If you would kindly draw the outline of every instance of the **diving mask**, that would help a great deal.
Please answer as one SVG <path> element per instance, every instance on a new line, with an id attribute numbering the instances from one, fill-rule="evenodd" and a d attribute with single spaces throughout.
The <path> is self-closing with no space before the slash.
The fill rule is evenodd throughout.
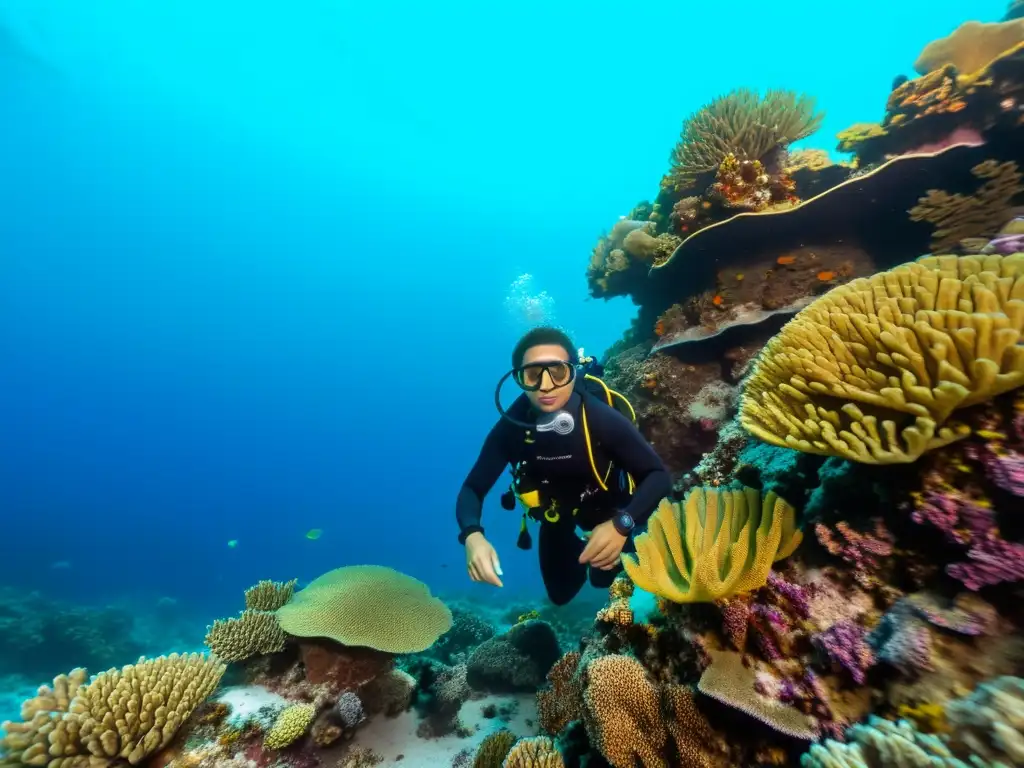
<path id="1" fill-rule="evenodd" d="M 553 389 L 565 386 L 572 381 L 575 375 L 575 366 L 567 361 L 556 360 L 558 361 L 541 361 L 520 366 L 511 372 L 512 376 L 519 387 L 525 391 L 537 391 L 545 387 L 544 373 L 548 374 L 548 386 Z"/>

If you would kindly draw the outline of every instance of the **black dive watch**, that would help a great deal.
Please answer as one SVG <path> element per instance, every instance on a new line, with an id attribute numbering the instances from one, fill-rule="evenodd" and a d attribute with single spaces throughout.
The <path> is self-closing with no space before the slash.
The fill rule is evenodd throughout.
<path id="1" fill-rule="evenodd" d="M 628 536 L 633 530 L 635 526 L 635 522 L 631 515 L 625 512 L 620 512 L 612 518 L 613 525 L 618 533 L 623 536 Z"/>

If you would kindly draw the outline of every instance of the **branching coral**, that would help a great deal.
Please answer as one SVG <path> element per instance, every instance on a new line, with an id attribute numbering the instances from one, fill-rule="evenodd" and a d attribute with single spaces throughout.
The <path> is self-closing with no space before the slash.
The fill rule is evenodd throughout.
<path id="1" fill-rule="evenodd" d="M 982 402 L 1024 384 L 1024 345 L 1019 343 L 1024 332 L 1024 254 L 1010 256 L 930 257 L 836 287 L 800 312 L 761 352 L 745 387 L 741 403 L 741 422 L 748 431 L 766 442 L 802 451 L 876 464 L 912 462 L 925 452 L 963 438 L 970 432 L 965 425 L 947 423 L 954 410 Z"/>
<path id="2" fill-rule="evenodd" d="M 293 595 L 297 580 L 293 579 L 287 582 L 277 582 L 270 580 L 262 580 L 245 591 L 245 602 L 246 608 L 258 611 L 275 611 L 287 603 Z"/>
<path id="3" fill-rule="evenodd" d="M 799 545 L 803 535 L 796 526 L 794 508 L 771 492 L 763 497 L 755 489 L 730 490 L 703 487 L 690 490 L 681 506 L 664 499 L 650 520 L 647 532 L 636 538 L 636 556 L 624 555 L 623 562 L 626 572 L 638 586 L 660 597 L 676 602 L 708 602 L 753 590 L 766 583 L 772 563 L 789 556 Z"/>
<path id="4" fill-rule="evenodd" d="M 346 645 L 363 646 L 392 653 L 411 653 L 425 650 L 452 626 L 452 614 L 442 602 L 431 595 L 429 589 L 416 579 L 382 566 L 349 566 L 333 570 L 312 581 L 277 612 L 277 618 L 286 634 L 303 637 L 326 637 Z"/>
<path id="5" fill-rule="evenodd" d="M 204 643 L 225 662 L 237 662 L 256 656 L 278 652 L 284 649 L 287 638 L 280 626 L 274 613 L 261 610 L 247 609 L 237 617 L 215 621 L 208 631 Z"/>
<path id="6" fill-rule="evenodd" d="M 993 160 L 988 160 L 972 168 L 972 173 L 983 182 L 973 195 L 952 194 L 932 188 L 909 213 L 912 221 L 927 221 L 936 227 L 932 237 L 932 251 L 941 251 L 957 245 L 961 240 L 989 235 L 995 235 L 1006 220 L 1014 198 L 1024 192 L 1024 187 L 1021 183 L 1022 175 L 1015 163 L 1010 161 L 999 163 Z"/>
<path id="7" fill-rule="evenodd" d="M 86 670 L 80 669 L 56 679 L 52 688 L 42 687 L 38 696 L 22 705 L 22 723 L 4 723 L 7 735 L 0 743 L 5 753 L 2 764 L 48 766 L 52 768 L 73 768 L 80 765 L 101 768 L 124 764 L 137 765 L 169 744 L 184 721 L 217 687 L 226 667 L 215 658 L 198 654 L 172 655 L 153 659 L 141 659 L 136 664 L 102 672 L 86 684 Z"/>
<path id="8" fill-rule="evenodd" d="M 824 114 L 816 111 L 815 99 L 786 90 L 770 90 L 763 96 L 751 89 L 737 89 L 710 102 L 685 120 L 679 141 L 672 152 L 672 167 L 668 178 L 670 183 L 684 188 L 699 174 L 715 170 L 730 152 L 742 160 L 760 160 L 772 150 L 804 138 L 818 129 Z"/>
<path id="9" fill-rule="evenodd" d="M 865 723 L 852 727 L 847 733 L 849 743 L 828 740 L 811 748 L 801 759 L 802 768 L 885 768 L 897 765 L 936 768 L 963 768 L 967 765 L 996 768 L 1024 763 L 1024 680 L 1013 677 L 1001 677 L 979 686 L 973 694 L 949 703 L 944 711 L 951 730 L 948 735 L 929 735 L 920 732 L 906 719 L 895 723 L 873 716 Z"/>

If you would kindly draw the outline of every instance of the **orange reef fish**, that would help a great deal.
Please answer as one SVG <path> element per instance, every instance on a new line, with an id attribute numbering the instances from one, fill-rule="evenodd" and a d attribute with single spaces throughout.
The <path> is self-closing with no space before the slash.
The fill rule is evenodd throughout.
<path id="1" fill-rule="evenodd" d="M 780 265 L 791 265 L 795 263 L 797 257 L 790 255 L 785 255 L 778 257 L 776 261 Z"/>

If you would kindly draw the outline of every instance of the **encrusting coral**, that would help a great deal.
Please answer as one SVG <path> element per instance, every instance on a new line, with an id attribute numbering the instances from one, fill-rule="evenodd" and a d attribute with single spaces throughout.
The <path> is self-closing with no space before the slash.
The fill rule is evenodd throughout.
<path id="1" fill-rule="evenodd" d="M 638 586 L 662 598 L 679 603 L 708 602 L 757 589 L 766 583 L 772 563 L 788 556 L 800 545 L 802 534 L 796 526 L 794 508 L 771 492 L 763 497 L 756 489 L 727 490 L 709 487 L 691 489 L 681 505 L 663 500 L 649 522 L 647 532 L 636 537 L 636 555 L 624 555 L 622 561 L 627 574 Z"/>
<path id="2" fill-rule="evenodd" d="M 247 609 L 237 617 L 216 620 L 210 627 L 205 638 L 205 644 L 225 662 L 237 662 L 253 657 L 278 652 L 284 649 L 287 638 L 280 626 L 274 613 L 262 610 Z"/>
<path id="3" fill-rule="evenodd" d="M 277 618 L 286 634 L 302 637 L 324 637 L 349 646 L 363 646 L 391 653 L 410 653 L 424 651 L 452 626 L 452 613 L 442 602 L 434 597 L 422 582 L 386 567 L 365 565 L 343 567 L 331 571 L 312 581 L 276 612 Z M 374 621 L 367 621 L 366 616 L 372 616 Z"/>
<path id="4" fill-rule="evenodd" d="M 151 659 L 141 659 L 135 664 L 105 671 L 86 682 L 87 674 L 82 668 L 55 679 L 52 688 L 42 687 L 38 696 L 26 702 L 22 708 L 22 723 L 3 723 L 7 735 L 0 743 L 5 755 L 0 764 L 39 766 L 51 768 L 100 768 L 124 764 L 137 765 L 168 745 L 187 718 L 217 688 L 226 666 L 215 657 L 198 654 L 173 655 Z"/>
<path id="5" fill-rule="evenodd" d="M 872 464 L 912 462 L 925 452 L 966 437 L 969 428 L 947 421 L 953 412 L 1024 385 L 1024 254 L 930 257 L 836 287 L 803 310 L 768 343 L 756 361 L 741 400 L 741 424 L 751 433 L 770 444 Z"/>
<path id="6" fill-rule="evenodd" d="M 1015 162 L 999 162 L 988 160 L 974 167 L 971 174 L 984 181 L 973 195 L 951 194 L 941 190 L 930 189 L 909 212 L 912 221 L 926 221 L 937 227 L 932 235 L 931 251 L 941 251 L 950 249 L 967 239 L 995 235 L 1007 219 L 1013 199 L 1024 191 L 1021 174 Z"/>

